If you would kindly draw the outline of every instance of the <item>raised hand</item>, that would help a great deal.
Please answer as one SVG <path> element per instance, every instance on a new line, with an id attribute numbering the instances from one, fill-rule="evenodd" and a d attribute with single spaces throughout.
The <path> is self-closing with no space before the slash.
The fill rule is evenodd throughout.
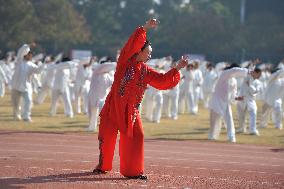
<path id="1" fill-rule="evenodd" d="M 176 67 L 177 70 L 179 70 L 187 66 L 188 64 L 188 59 L 183 56 L 182 56 L 180 60 L 179 61 L 178 65 Z"/>
<path id="2" fill-rule="evenodd" d="M 143 27 L 147 32 L 148 29 L 155 28 L 156 28 L 160 22 L 156 19 L 151 19 L 147 21 Z"/>

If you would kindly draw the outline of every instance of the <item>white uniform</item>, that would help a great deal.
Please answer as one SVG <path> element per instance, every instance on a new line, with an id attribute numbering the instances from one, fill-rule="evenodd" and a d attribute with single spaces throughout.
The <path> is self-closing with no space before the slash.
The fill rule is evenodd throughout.
<path id="1" fill-rule="evenodd" d="M 246 112 L 250 113 L 249 114 L 250 127 L 249 128 L 249 133 L 252 134 L 258 135 L 259 134 L 256 126 L 257 110 L 257 105 L 255 100 L 256 96 L 259 92 L 261 89 L 261 82 L 257 79 L 253 79 L 252 76 L 247 76 L 249 77 L 245 78 L 241 86 L 239 96 L 243 96 L 244 100 L 243 101 L 239 101 L 237 105 L 239 122 L 239 131 L 244 133 L 245 131 L 246 133 L 245 118 Z"/>
<path id="2" fill-rule="evenodd" d="M 50 115 L 52 116 L 56 115 L 57 106 L 57 102 L 60 97 L 62 97 L 63 102 L 64 106 L 64 113 L 67 117 L 71 117 L 72 118 L 74 114 L 71 102 L 69 86 L 70 80 L 70 69 L 74 66 L 74 62 L 70 61 L 66 62 L 62 62 L 58 64 L 53 65 L 53 68 L 56 70 L 54 79 L 54 83 L 52 89 L 52 102 L 51 106 Z"/>
<path id="3" fill-rule="evenodd" d="M 236 77 L 246 77 L 248 73 L 248 70 L 244 68 L 232 68 L 228 70 L 224 70 L 220 75 L 219 79 L 218 79 L 211 99 L 209 103 L 210 115 L 210 128 L 208 138 L 212 140 L 213 139 L 218 139 L 220 133 L 221 127 L 221 118 L 223 118 L 225 122 L 227 129 L 227 136 L 229 141 L 232 142 L 236 142 L 235 133 L 234 123 L 233 120 L 231 106 L 231 100 L 234 96 L 231 91 L 230 93 L 230 87 L 229 82 L 231 78 Z"/>
<path id="4" fill-rule="evenodd" d="M 199 99 L 200 101 L 203 97 L 202 94 L 203 96 L 202 87 L 203 81 L 203 77 L 202 73 L 200 69 L 195 69 L 194 72 L 194 77 L 195 75 L 194 80 L 193 87 L 194 91 L 193 96 L 194 96 L 193 103 L 193 108 L 192 110 L 194 114 L 197 114 L 198 112 L 198 107 Z"/>
<path id="5" fill-rule="evenodd" d="M 145 113 L 145 117 L 150 121 L 158 123 L 160 122 L 162 112 L 163 100 L 163 94 L 161 90 L 158 90 L 150 86 L 148 86 L 147 93 L 146 108 Z"/>
<path id="6" fill-rule="evenodd" d="M 0 64 L 0 97 L 4 97 L 5 93 L 5 85 L 8 84 L 8 78 L 4 70 Z"/>
<path id="7" fill-rule="evenodd" d="M 41 76 L 42 78 L 41 83 L 42 81 L 42 86 L 35 101 L 39 104 L 42 104 L 46 97 L 49 92 L 50 94 L 53 85 L 55 72 L 55 71 L 56 70 L 51 68 L 54 67 L 55 63 L 51 63 L 47 64 L 46 68 L 43 72 Z"/>
<path id="8" fill-rule="evenodd" d="M 167 116 L 168 117 L 173 119 L 176 120 L 178 119 L 178 108 L 179 96 L 180 90 L 179 83 L 178 85 L 167 91 L 163 93 L 163 100 L 164 98 L 163 107 L 164 111 Z"/>
<path id="9" fill-rule="evenodd" d="M 27 55 L 30 50 L 29 46 L 27 45 L 23 45 L 19 50 L 15 66 L 15 70 L 11 83 L 12 90 L 11 94 L 13 107 L 14 111 L 14 115 L 15 119 L 21 119 L 20 112 L 20 98 L 22 97 L 24 100 L 24 105 L 22 111 L 22 115 L 24 120 L 29 121 L 31 120 L 32 95 L 32 93 L 31 76 L 36 73 L 40 73 L 44 68 L 44 65 L 38 66 L 31 62 L 32 61 L 27 61 L 23 59 L 25 55 Z"/>
<path id="10" fill-rule="evenodd" d="M 88 131 L 96 131 L 97 129 L 97 124 L 99 113 L 102 108 L 104 104 L 105 98 L 106 98 L 114 79 L 113 74 L 110 74 L 111 71 L 115 69 L 116 65 L 116 63 L 103 63 L 105 64 L 100 64 L 95 66 L 93 70 L 88 98 L 88 113 L 90 121 L 88 129 Z"/>
<path id="11" fill-rule="evenodd" d="M 282 115 L 283 117 L 282 110 L 282 100 L 284 93 L 284 69 L 282 69 L 272 74 L 267 86 L 264 97 L 264 103 L 262 109 L 262 114 L 261 118 L 260 127 L 267 127 L 268 120 L 272 110 L 274 110 L 275 122 L 275 127 L 279 129 L 282 129 Z"/>
<path id="12" fill-rule="evenodd" d="M 193 70 L 186 70 L 183 74 L 183 81 L 180 85 L 180 89 L 179 104 L 179 113 L 185 113 L 185 105 L 187 105 L 188 111 L 193 114 L 194 114 L 194 92 L 193 85 L 195 76 Z"/>
<path id="13" fill-rule="evenodd" d="M 81 98 L 82 96 L 83 104 L 83 112 L 85 115 L 88 111 L 88 95 L 90 88 L 90 80 L 92 75 L 92 71 L 89 66 L 85 68 L 83 67 L 85 66 L 80 64 L 77 71 L 75 83 L 74 87 L 75 91 L 75 105 L 77 113 L 81 113 Z"/>
<path id="14" fill-rule="evenodd" d="M 204 82 L 202 86 L 203 88 L 203 103 L 205 108 L 208 108 L 208 104 L 212 94 L 214 90 L 214 89 L 218 76 L 215 70 L 213 68 L 211 71 L 207 70 L 204 75 Z"/>

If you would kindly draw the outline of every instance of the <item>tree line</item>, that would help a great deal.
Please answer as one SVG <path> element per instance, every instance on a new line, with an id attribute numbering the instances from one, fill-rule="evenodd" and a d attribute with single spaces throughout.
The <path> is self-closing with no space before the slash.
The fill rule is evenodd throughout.
<path id="1" fill-rule="evenodd" d="M 114 57 L 117 49 L 119 49 L 137 25 L 141 25 L 150 17 L 158 18 L 162 24 L 148 35 L 154 50 L 152 55 L 157 57 L 171 55 L 177 57 L 185 53 L 204 54 L 209 59 L 216 61 L 226 60 L 231 61 L 238 61 L 242 58 L 254 58 L 259 57 L 266 61 L 281 61 L 284 50 L 284 13 L 284 0 L 237 0 L 232 1 L 222 0 L 143 0 L 139 1 L 129 0 L 8 0 L 0 0 L 0 48 L 3 54 L 8 51 L 17 49 L 21 44 L 35 41 L 38 45 L 36 50 L 48 53 L 67 52 L 72 49 L 91 49 L 97 56 L 109 55 Z M 244 23 L 240 22 L 241 1 L 245 2 L 245 8 Z"/>

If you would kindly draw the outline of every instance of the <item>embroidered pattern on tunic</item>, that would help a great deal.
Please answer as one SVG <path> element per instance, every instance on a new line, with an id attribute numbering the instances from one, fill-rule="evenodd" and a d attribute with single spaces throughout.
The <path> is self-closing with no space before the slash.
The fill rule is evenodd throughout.
<path id="1" fill-rule="evenodd" d="M 133 79 L 134 73 L 134 67 L 132 66 L 128 68 L 127 68 L 125 72 L 125 74 L 122 80 L 121 81 L 119 89 L 119 92 L 120 96 L 124 96 L 125 92 L 125 88 L 128 82 Z"/>
<path id="2" fill-rule="evenodd" d="M 140 77 L 136 85 L 137 85 L 137 86 L 139 90 L 139 92 L 140 93 L 136 94 L 136 99 L 137 105 L 136 103 L 135 108 L 137 108 L 138 109 L 141 103 L 145 90 L 147 86 L 147 85 L 144 80 L 145 78 L 146 73 L 147 75 L 147 68 L 143 66 L 141 69 L 141 72 Z"/>

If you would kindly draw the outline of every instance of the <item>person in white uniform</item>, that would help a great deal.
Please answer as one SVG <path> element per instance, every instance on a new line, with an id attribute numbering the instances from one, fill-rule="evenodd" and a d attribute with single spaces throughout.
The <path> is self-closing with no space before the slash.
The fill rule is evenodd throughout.
<path id="1" fill-rule="evenodd" d="M 184 112 L 185 114 L 185 106 L 186 104 L 189 113 L 194 114 L 194 109 L 193 111 L 194 105 L 194 91 L 193 87 L 194 77 L 194 68 L 192 63 L 190 63 L 187 68 L 183 73 L 182 80 L 183 80 L 181 84 L 180 83 L 180 87 L 179 106 L 179 113 L 183 114 Z"/>
<path id="2" fill-rule="evenodd" d="M 168 117 L 174 120 L 177 120 L 178 118 L 178 104 L 179 100 L 180 86 L 178 83 L 176 86 L 171 89 L 164 92 L 163 95 L 163 106 L 164 112 L 166 115 Z M 172 68 L 176 66 L 176 62 L 173 61 L 170 68 Z"/>
<path id="3" fill-rule="evenodd" d="M 32 121 L 31 118 L 32 99 L 32 95 L 31 76 L 36 73 L 39 73 L 44 69 L 45 65 L 38 66 L 31 62 L 32 58 L 32 54 L 30 50 L 30 46 L 26 44 L 24 44 L 18 51 L 15 66 L 15 70 L 12 78 L 11 85 L 12 89 L 11 94 L 14 116 L 15 120 L 19 120 L 21 119 L 20 110 L 20 99 L 23 98 L 24 102 L 24 104 L 22 110 L 22 117 L 24 121 Z"/>
<path id="4" fill-rule="evenodd" d="M 218 78 L 218 76 L 215 70 L 214 71 L 214 66 L 210 63 L 208 64 L 207 64 L 205 73 L 204 74 L 204 82 L 202 86 L 203 90 L 203 106 L 206 108 L 208 108 L 209 101 L 211 97 L 214 90 L 215 85 Z"/>
<path id="5" fill-rule="evenodd" d="M 225 69 L 220 75 L 219 79 L 217 81 L 214 92 L 213 91 L 212 97 L 209 103 L 210 115 L 210 127 L 208 137 L 209 140 L 217 140 L 219 136 L 221 129 L 221 120 L 222 118 L 225 122 L 227 129 L 227 133 L 228 141 L 232 142 L 236 142 L 234 123 L 233 120 L 231 106 L 231 96 L 229 84 L 230 79 L 234 77 L 246 77 L 248 74 L 248 70 L 249 69 L 237 67 L 239 66 L 234 64 Z M 235 100 L 241 100 L 244 98 L 239 97 L 235 97 Z"/>
<path id="6" fill-rule="evenodd" d="M 74 115 L 72 106 L 71 101 L 69 85 L 70 79 L 70 68 L 71 70 L 75 66 L 75 62 L 72 61 L 68 58 L 63 58 L 62 62 L 59 63 L 54 65 L 51 69 L 56 69 L 55 74 L 54 83 L 52 88 L 52 92 L 50 116 L 54 116 L 56 115 L 58 99 L 61 97 L 63 101 L 64 107 L 64 112 L 65 116 L 72 118 Z"/>
<path id="7" fill-rule="evenodd" d="M 253 135 L 259 135 L 259 133 L 256 126 L 257 112 L 257 105 L 255 99 L 257 94 L 260 92 L 261 88 L 261 84 L 259 80 L 257 79 L 259 79 L 261 75 L 261 71 L 259 68 L 255 68 L 253 72 L 245 78 L 240 88 L 240 91 L 239 96 L 241 96 L 244 98 L 243 100 L 238 102 L 237 106 L 238 112 L 239 128 L 236 132 L 245 133 L 246 131 L 245 118 L 247 111 L 249 114 L 249 133 Z"/>
<path id="8" fill-rule="evenodd" d="M 105 99 L 109 91 L 114 79 L 113 75 L 110 72 L 114 71 L 116 67 L 116 63 L 112 62 L 106 62 L 102 64 L 95 64 L 93 67 L 93 71 L 91 80 L 90 89 L 88 95 L 88 108 L 89 122 L 89 126 L 86 131 L 96 131 L 97 129 L 97 125 L 99 113 L 102 108 L 104 104 Z"/>
<path id="9" fill-rule="evenodd" d="M 44 62 L 46 64 L 46 68 L 43 72 L 41 76 L 42 80 L 41 78 L 42 85 L 40 90 L 36 98 L 35 102 L 38 104 L 42 104 L 44 101 L 46 97 L 49 93 L 51 93 L 52 88 L 54 80 L 55 70 L 56 69 L 51 69 L 55 63 L 54 61 L 54 57 L 47 57 Z"/>
<path id="10" fill-rule="evenodd" d="M 198 112 L 199 100 L 202 100 L 203 98 L 203 93 L 202 89 L 203 81 L 203 76 L 201 70 L 199 68 L 199 63 L 198 61 L 194 61 L 193 66 L 194 64 L 194 74 L 193 91 L 194 89 L 193 97 L 194 95 L 193 101 L 193 105 L 192 112 L 193 114 L 197 114 Z"/>
<path id="11" fill-rule="evenodd" d="M 274 116 L 275 128 L 280 129 L 282 129 L 282 121 L 283 117 L 282 108 L 282 100 L 284 93 L 284 69 L 282 69 L 277 71 L 272 74 L 266 88 L 264 98 L 264 102 L 262 108 L 262 113 L 261 118 L 260 127 L 263 128 L 267 127 L 268 121 L 272 111 L 274 110 Z"/>
<path id="12" fill-rule="evenodd" d="M 1 65 L 0 66 L 0 97 L 4 97 L 5 93 L 5 87 L 8 83 L 8 77 L 5 72 Z"/>
<path id="13" fill-rule="evenodd" d="M 77 72 L 74 87 L 75 91 L 75 105 L 76 111 L 79 115 L 81 112 L 81 98 L 83 102 L 83 113 L 86 114 L 87 114 L 88 110 L 88 95 L 90 88 L 90 81 L 92 74 L 91 65 L 91 61 L 89 60 L 86 61 L 88 62 L 84 61 L 79 64 Z"/>

